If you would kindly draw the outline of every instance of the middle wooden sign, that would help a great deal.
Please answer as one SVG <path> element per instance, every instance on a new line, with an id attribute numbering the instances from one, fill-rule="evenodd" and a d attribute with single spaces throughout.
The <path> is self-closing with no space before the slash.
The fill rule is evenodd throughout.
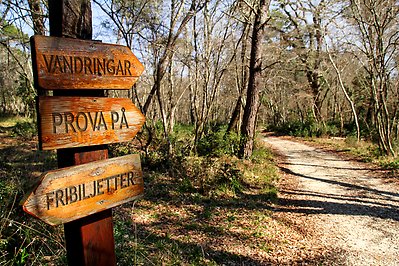
<path id="1" fill-rule="evenodd" d="M 40 149 L 46 150 L 105 144 L 120 142 L 129 141 L 135 136 L 145 122 L 145 118 L 138 108 L 127 98 L 82 97 L 50 97 L 44 96 L 39 98 L 39 106 L 38 111 L 39 121 L 39 143 Z"/>

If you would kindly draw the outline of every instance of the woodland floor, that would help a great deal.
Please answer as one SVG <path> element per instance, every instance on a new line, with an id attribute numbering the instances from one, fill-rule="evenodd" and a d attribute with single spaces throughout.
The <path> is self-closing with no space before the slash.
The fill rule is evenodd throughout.
<path id="1" fill-rule="evenodd" d="M 283 138 L 268 137 L 264 140 L 285 157 L 285 161 L 280 163 L 280 168 L 291 182 L 291 187 L 282 185 L 279 196 L 281 205 L 276 211 L 289 220 L 306 225 L 307 230 L 318 239 L 317 244 L 325 250 L 333 251 L 334 257 L 326 264 L 347 265 L 399 265 L 399 192 L 397 179 L 383 179 L 377 170 L 368 165 L 344 159 L 336 154 L 312 147 L 305 144 L 288 140 Z M 292 181 L 298 182 L 293 186 Z"/>
<path id="2" fill-rule="evenodd" d="M 114 228 L 118 265 L 399 265 L 399 190 L 395 181 L 379 178 L 375 170 L 366 165 L 346 160 L 335 154 L 281 138 L 269 137 L 264 140 L 280 154 L 278 162 L 282 177 L 279 183 L 279 199 L 272 203 L 260 189 L 249 189 L 233 198 L 219 199 L 205 198 L 196 193 L 187 193 L 171 176 L 145 171 L 146 193 L 144 198 L 135 203 L 126 204 L 114 209 Z M 0 136 L 0 179 L 26 183 L 27 179 L 34 180 L 40 173 L 55 167 L 55 153 L 37 152 L 36 141 L 26 141 L 10 136 L 9 131 L 3 127 Z M 42 223 L 16 210 L 17 215 L 29 224 L 34 223 L 38 231 L 49 231 L 48 236 L 61 245 L 51 252 L 41 251 L 48 261 L 47 265 L 60 265 L 60 256 L 66 256 L 62 243 L 62 228 L 51 230 L 43 225 L 42 229 L 37 225 Z M 7 216 L 2 222 L 13 226 L 12 217 Z"/>

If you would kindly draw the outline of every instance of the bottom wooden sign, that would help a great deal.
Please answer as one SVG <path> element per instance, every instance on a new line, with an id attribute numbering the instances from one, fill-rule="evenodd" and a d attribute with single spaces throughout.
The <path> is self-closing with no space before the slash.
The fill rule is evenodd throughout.
<path id="1" fill-rule="evenodd" d="M 139 155 L 135 154 L 90 163 L 56 170 L 48 172 L 42 175 L 40 183 L 37 187 L 27 198 L 23 204 L 24 211 L 38 218 L 51 225 L 56 225 L 72 221 L 103 210 L 108 209 L 133 200 L 139 197 L 143 194 L 144 188 Z"/>

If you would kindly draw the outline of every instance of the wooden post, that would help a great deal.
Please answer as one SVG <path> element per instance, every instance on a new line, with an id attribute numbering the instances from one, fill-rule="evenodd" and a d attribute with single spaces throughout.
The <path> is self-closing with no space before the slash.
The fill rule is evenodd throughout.
<path id="1" fill-rule="evenodd" d="M 68 265 L 75 265 L 96 266 L 105 265 L 116 265 L 112 219 L 112 210 L 111 209 L 64 224 L 67 251 Z M 92 22 L 91 5 L 90 0 L 49 0 L 49 12 L 50 36 L 63 37 L 91 40 L 92 36 Z M 99 145 L 90 147 L 62 149 L 57 150 L 58 167 L 64 167 L 82 164 L 108 158 L 108 151 L 106 145 Z M 92 96 L 99 97 L 104 96 L 104 92 L 100 90 L 58 90 L 53 92 L 55 96 Z"/>

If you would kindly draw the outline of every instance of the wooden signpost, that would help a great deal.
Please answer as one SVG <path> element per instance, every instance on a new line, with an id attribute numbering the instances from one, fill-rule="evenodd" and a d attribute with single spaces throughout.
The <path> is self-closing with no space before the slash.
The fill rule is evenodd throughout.
<path id="1" fill-rule="evenodd" d="M 135 154 L 106 160 L 97 161 L 90 163 L 57 170 L 48 172 L 43 175 L 38 186 L 28 197 L 23 205 L 23 209 L 28 213 L 42 220 L 51 225 L 57 225 L 72 221 L 106 209 L 108 209 L 136 199 L 142 195 L 144 189 L 139 155 Z"/>
<path id="2" fill-rule="evenodd" d="M 44 150 L 96 145 L 127 141 L 130 141 L 137 133 L 145 122 L 145 118 L 137 107 L 127 98 L 82 97 L 39 97 L 39 112 L 40 122 L 39 139 L 40 147 Z"/>
<path id="3" fill-rule="evenodd" d="M 32 59 L 36 69 L 37 84 L 39 88 L 51 90 L 70 89 L 130 89 L 144 70 L 144 66 L 137 59 L 128 47 L 114 44 L 107 44 L 96 41 L 92 41 L 53 37 L 37 36 L 31 37 L 32 55 Z"/>
<path id="4" fill-rule="evenodd" d="M 89 0 L 48 0 L 50 37 L 36 36 L 31 38 L 33 73 L 38 96 L 38 113 L 39 143 L 42 149 L 57 149 L 57 157 L 59 169 L 44 174 L 37 188 L 29 195 L 23 205 L 25 211 L 53 225 L 64 223 L 68 265 L 103 266 L 116 265 L 112 219 L 112 207 L 137 198 L 143 194 L 143 179 L 138 155 L 130 155 L 118 158 L 108 159 L 107 143 L 127 141 L 133 138 L 144 123 L 144 117 L 128 98 L 104 98 L 104 89 L 130 89 L 144 70 L 143 66 L 128 48 L 120 45 L 106 44 L 92 40 L 91 5 Z M 52 90 L 54 96 L 45 96 L 45 90 Z"/>

